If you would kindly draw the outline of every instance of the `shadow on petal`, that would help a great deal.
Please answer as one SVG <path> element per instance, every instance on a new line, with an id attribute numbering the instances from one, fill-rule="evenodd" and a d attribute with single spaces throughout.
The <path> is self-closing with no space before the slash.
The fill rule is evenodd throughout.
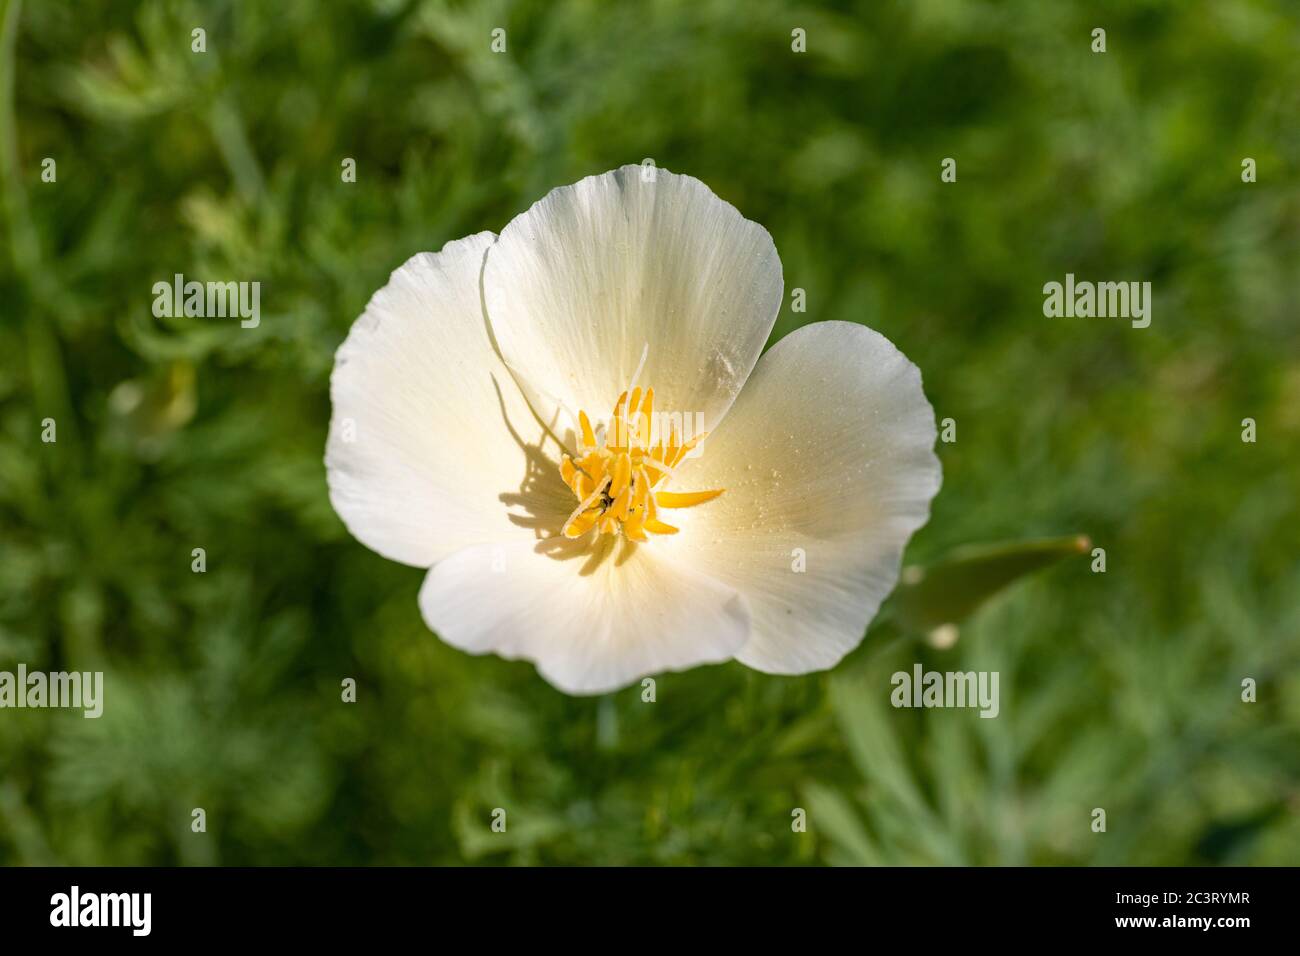
<path id="1" fill-rule="evenodd" d="M 529 442 L 510 419 L 500 385 L 493 376 L 503 422 L 510 436 L 525 454 L 525 472 L 516 491 L 502 493 L 498 499 L 511 510 L 508 517 L 513 524 L 533 531 L 538 541 L 534 551 L 556 560 L 586 559 L 578 573 L 584 576 L 592 574 L 616 552 L 614 536 L 589 533 L 577 539 L 565 538 L 562 533 L 563 526 L 575 504 L 573 494 L 560 477 L 558 460 L 546 451 L 547 440 L 562 448 L 551 426 L 547 426 L 534 418 L 534 425 L 539 433 L 535 441 Z M 615 562 L 621 565 L 630 556 L 625 549 Z M 625 545 L 635 546 L 631 541 L 625 541 Z"/>

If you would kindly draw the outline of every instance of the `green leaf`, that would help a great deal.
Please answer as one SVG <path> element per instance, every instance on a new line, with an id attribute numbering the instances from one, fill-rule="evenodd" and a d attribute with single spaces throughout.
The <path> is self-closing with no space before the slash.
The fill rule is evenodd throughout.
<path id="1" fill-rule="evenodd" d="M 1018 579 L 1052 565 L 1066 558 L 1087 553 L 1092 545 L 1086 535 L 1069 536 L 990 544 L 964 546 L 930 567 L 907 567 L 892 602 L 892 614 L 905 630 L 930 633 L 943 626 L 959 624 L 995 594 Z"/>
<path id="2" fill-rule="evenodd" d="M 852 802 L 835 790 L 815 782 L 808 782 L 803 789 L 805 801 L 808 805 L 809 823 L 813 831 L 824 834 L 839 853 L 834 861 L 854 866 L 881 866 L 885 862 Z"/>

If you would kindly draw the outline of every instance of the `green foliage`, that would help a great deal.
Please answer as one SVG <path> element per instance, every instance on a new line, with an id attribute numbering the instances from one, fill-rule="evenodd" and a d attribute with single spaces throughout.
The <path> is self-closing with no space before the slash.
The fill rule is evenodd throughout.
<path id="1" fill-rule="evenodd" d="M 906 570 L 892 598 L 893 617 L 902 628 L 913 633 L 923 633 L 947 626 L 955 627 L 1004 588 L 1022 577 L 1089 550 L 1091 543 L 1085 535 L 962 547 L 927 567 L 911 567 Z"/>
<path id="2" fill-rule="evenodd" d="M 20 2 L 0 0 L 0 236 L 0 667 L 104 669 L 109 678 L 103 719 L 50 709 L 0 712 L 0 863 L 700 863 L 1285 863 L 1300 859 L 1300 512 L 1300 331 L 1295 318 L 1300 237 L 1297 8 L 1286 1 L 1052 3 L 963 0 L 550 2 Z M 808 312 L 782 311 L 773 339 L 811 320 L 861 321 L 883 332 L 920 366 L 937 415 L 957 420 L 958 441 L 940 445 L 945 484 L 908 560 L 922 566 L 963 543 L 1086 533 L 1108 552 L 1104 575 L 1076 557 L 1015 585 L 973 613 L 950 648 L 884 624 L 833 673 L 777 679 L 731 664 L 661 677 L 653 705 L 635 687 L 600 700 L 564 698 L 524 664 L 464 656 L 427 633 L 415 605 L 421 572 L 384 561 L 351 539 L 328 506 L 322 462 L 333 352 L 373 291 L 412 253 L 504 223 L 552 187 L 645 157 L 699 178 L 773 233 L 790 288 L 807 290 Z M 152 284 L 176 274 L 261 280 L 261 326 L 151 316 Z M 1043 318 L 1041 287 L 1072 271 L 1082 279 L 1152 280 L 1153 324 Z M 919 660 L 930 670 L 999 670 L 1002 713 L 890 708 L 890 674 Z M 1092 27 L 1108 29 L 1108 53 L 1090 53 Z M 489 51 L 495 26 L 508 28 L 508 53 Z M 507 834 L 489 832 L 494 807 L 508 809 Z M 207 810 L 207 834 L 190 832 L 191 808 Z M 1242 678 L 1258 680 L 1258 703 L 1241 703 Z M 1107 809 L 1108 833 L 1090 832 L 1092 808 Z M 209 52 L 190 53 L 191 29 L 203 26 Z M 1244 156 L 1257 159 L 1259 182 L 1240 181 Z M 940 182 L 942 158 L 957 158 L 957 182 Z M 808 810 L 808 833 L 791 832 L 793 808 Z M 40 442 L 45 417 L 58 420 L 57 444 Z M 357 679 L 357 703 L 340 702 L 343 678 Z M 807 30 L 807 54 L 791 52 L 792 28 Z M 41 182 L 43 158 L 57 159 L 57 184 Z M 1240 441 L 1243 418 L 1258 421 L 1258 442 Z M 340 181 L 343 158 L 356 158 L 357 182 Z M 207 573 L 190 571 L 195 547 L 207 549 Z"/>

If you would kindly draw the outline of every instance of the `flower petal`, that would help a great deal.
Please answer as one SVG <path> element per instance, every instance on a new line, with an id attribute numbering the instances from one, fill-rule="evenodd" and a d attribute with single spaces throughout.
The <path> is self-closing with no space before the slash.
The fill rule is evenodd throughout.
<path id="1" fill-rule="evenodd" d="M 650 549 L 605 536 L 576 541 L 471 546 L 444 559 L 430 569 L 418 598 L 426 623 L 448 643 L 473 654 L 494 653 L 506 658 L 533 660 L 544 679 L 569 694 L 595 694 L 616 690 L 645 676 L 728 660 L 740 649 L 749 635 L 749 613 L 743 598 L 733 590 L 684 566 L 664 560 Z"/>
<path id="2" fill-rule="evenodd" d="M 571 416 L 582 408 L 603 418 L 635 373 L 645 345 L 649 353 L 638 383 L 655 387 L 661 410 L 704 415 L 706 429 L 720 421 L 755 364 L 779 311 L 783 287 L 780 261 L 770 235 L 695 179 L 658 169 L 629 166 L 554 190 L 507 226 L 488 256 L 484 274 L 484 296 L 493 331 L 507 364 L 515 371 L 533 406 L 546 418 L 557 405 Z"/>
<path id="3" fill-rule="evenodd" d="M 778 342 L 762 359 L 725 423 L 672 483 L 684 489 L 725 488 L 723 496 L 695 508 L 666 512 L 682 532 L 663 548 L 744 594 L 752 607 L 753 634 L 736 659 L 769 673 L 796 674 L 832 667 L 862 640 L 866 626 L 897 582 L 903 550 L 910 536 L 928 520 L 930 501 L 941 485 L 941 467 L 933 449 L 936 436 L 934 413 L 923 392 L 919 370 L 883 336 L 861 325 L 824 321 L 799 329 Z"/>
<path id="4" fill-rule="evenodd" d="M 333 413 L 325 458 L 332 504 L 353 535 L 385 558 L 426 568 L 443 556 L 473 543 L 515 537 L 532 541 L 531 515 L 521 513 L 519 492 L 529 488 L 528 505 L 552 498 L 558 514 L 571 496 L 541 448 L 543 430 L 491 346 L 482 309 L 479 281 L 484 254 L 495 238 L 489 232 L 447 244 L 439 254 L 419 253 L 394 272 L 387 284 L 375 294 L 337 352 L 331 383 Z"/>

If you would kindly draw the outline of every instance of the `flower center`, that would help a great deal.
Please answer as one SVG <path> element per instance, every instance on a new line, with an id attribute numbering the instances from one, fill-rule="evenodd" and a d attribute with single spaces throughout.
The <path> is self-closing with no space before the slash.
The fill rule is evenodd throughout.
<path id="1" fill-rule="evenodd" d="M 576 460 L 565 453 L 561 463 L 561 476 L 580 502 L 562 528 L 566 538 L 577 538 L 596 528 L 597 534 L 622 534 L 633 541 L 646 542 L 648 534 L 675 534 L 679 529 L 659 519 L 660 508 L 681 508 L 701 504 L 722 495 L 724 489 L 680 493 L 655 489 L 709 433 L 702 432 L 685 441 L 675 416 L 670 417 L 667 437 L 653 427 L 653 388 L 635 388 L 619 397 L 608 425 L 597 435 L 585 411 L 579 411 L 581 445 Z"/>

